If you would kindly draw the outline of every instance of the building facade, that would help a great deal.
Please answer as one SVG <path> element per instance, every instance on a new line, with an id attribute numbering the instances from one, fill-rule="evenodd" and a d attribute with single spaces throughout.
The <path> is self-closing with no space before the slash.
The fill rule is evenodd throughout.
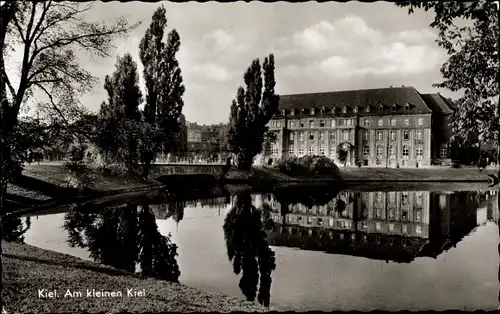
<path id="1" fill-rule="evenodd" d="M 344 160 L 339 160 L 340 152 L 344 151 L 346 165 L 355 165 L 359 163 L 365 166 L 404 167 L 426 166 L 435 163 L 450 162 L 451 153 L 448 144 L 451 135 L 448 126 L 449 118 L 454 109 L 450 100 L 438 94 L 420 94 L 414 87 L 391 87 L 378 89 L 343 91 L 309 94 L 287 95 L 280 96 L 279 110 L 270 121 L 268 125 L 271 130 L 277 133 L 277 142 L 273 144 L 269 155 L 274 159 L 292 156 L 321 155 L 329 157 L 337 163 L 344 163 Z"/>

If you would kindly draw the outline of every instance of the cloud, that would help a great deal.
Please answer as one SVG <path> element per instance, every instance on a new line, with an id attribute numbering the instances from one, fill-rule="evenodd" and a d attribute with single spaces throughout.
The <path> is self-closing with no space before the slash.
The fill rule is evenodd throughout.
<path id="1" fill-rule="evenodd" d="M 193 66 L 189 71 L 202 78 L 205 80 L 213 80 L 217 82 L 226 82 L 232 78 L 232 74 L 224 67 L 214 63 L 209 62 L 207 63 Z"/>

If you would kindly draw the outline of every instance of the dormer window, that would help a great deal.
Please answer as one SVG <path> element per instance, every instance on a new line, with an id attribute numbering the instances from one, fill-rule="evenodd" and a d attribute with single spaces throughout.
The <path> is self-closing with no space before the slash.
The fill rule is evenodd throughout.
<path id="1" fill-rule="evenodd" d="M 305 114 L 305 110 L 304 107 L 301 111 L 302 114 Z"/>
<path id="2" fill-rule="evenodd" d="M 315 115 L 315 110 L 316 109 L 312 108 L 310 113 L 312 114 L 310 115 Z"/>
<path id="3" fill-rule="evenodd" d="M 347 107 L 345 106 L 343 106 L 342 111 L 342 113 L 347 113 Z"/>
<path id="4" fill-rule="evenodd" d="M 295 109 L 292 109 L 290 113 L 290 115 L 293 115 L 291 116 L 295 115 Z"/>
<path id="5" fill-rule="evenodd" d="M 284 116 L 286 115 L 286 111 L 283 109 L 281 113 L 283 117 Z"/>
<path id="6" fill-rule="evenodd" d="M 410 110 L 410 106 L 407 102 L 407 104 L 405 104 L 404 109 L 404 111 L 409 111 Z"/>
<path id="7" fill-rule="evenodd" d="M 365 108 L 365 112 L 368 113 L 370 112 L 370 106 L 369 105 Z"/>
<path id="8" fill-rule="evenodd" d="M 378 111 L 383 111 L 384 107 L 382 104 L 379 104 L 378 107 Z"/>
<path id="9" fill-rule="evenodd" d="M 331 112 L 331 113 L 335 115 L 336 113 L 336 107 L 332 107 Z"/>
<path id="10" fill-rule="evenodd" d="M 324 106 L 322 106 L 321 109 L 321 114 L 325 114 L 326 112 L 326 110 Z"/>
<path id="11" fill-rule="evenodd" d="M 397 105 L 395 104 L 394 103 L 391 107 L 391 111 L 397 111 Z"/>
<path id="12" fill-rule="evenodd" d="M 356 106 L 353 108 L 353 112 L 356 113 L 358 112 L 358 107 Z"/>

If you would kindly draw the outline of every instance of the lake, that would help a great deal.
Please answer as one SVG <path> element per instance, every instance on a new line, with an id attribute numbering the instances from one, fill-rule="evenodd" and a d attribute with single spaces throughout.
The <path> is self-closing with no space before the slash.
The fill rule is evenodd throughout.
<path id="1" fill-rule="evenodd" d="M 181 283 L 209 292 L 225 294 L 289 310 L 443 310 L 448 309 L 471 310 L 496 310 L 499 305 L 499 228 L 498 190 L 489 189 L 484 185 L 453 187 L 448 184 L 428 185 L 421 189 L 417 183 L 381 187 L 355 186 L 342 190 L 329 186 L 299 186 L 275 187 L 268 191 L 252 191 L 232 189 L 222 189 L 202 199 L 168 201 L 167 197 L 150 197 L 109 205 L 74 205 L 65 213 L 31 216 L 31 225 L 24 235 L 27 244 L 96 261 L 132 271 L 136 269 L 158 278 L 178 278 Z"/>

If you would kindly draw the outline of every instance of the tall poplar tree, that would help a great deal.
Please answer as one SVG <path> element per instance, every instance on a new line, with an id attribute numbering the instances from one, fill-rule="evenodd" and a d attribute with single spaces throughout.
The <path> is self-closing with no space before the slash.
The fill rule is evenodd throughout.
<path id="1" fill-rule="evenodd" d="M 268 138 L 273 138 L 268 128 L 267 124 L 278 108 L 279 102 L 279 97 L 275 92 L 275 87 L 276 83 L 274 74 L 275 66 L 273 53 L 264 59 L 263 67 L 264 85 L 262 81 L 262 70 L 258 59 L 254 59 L 244 75 L 244 81 L 247 89 L 240 86 L 237 91 L 236 99 L 232 103 L 230 111 L 228 137 L 229 150 L 236 155 L 236 160 L 238 168 L 244 170 L 250 170 L 253 163 L 253 158 L 263 150 L 263 147 Z"/>
<path id="2" fill-rule="evenodd" d="M 101 151 L 111 157 L 112 160 L 124 163 L 129 171 L 133 171 L 137 169 L 139 160 L 138 143 L 139 137 L 138 132 L 141 116 L 138 107 L 142 100 L 142 95 L 139 85 L 139 77 L 136 64 L 129 53 L 120 58 L 117 58 L 116 69 L 112 76 L 106 76 L 104 86 L 108 94 L 108 102 L 101 105 L 100 116 L 102 123 L 104 129 L 101 136 L 101 140 L 99 144 Z"/>
<path id="3" fill-rule="evenodd" d="M 151 23 L 140 44 L 140 58 L 144 68 L 143 72 L 146 88 L 146 102 L 144 110 L 144 120 L 149 126 L 149 130 L 154 134 L 149 134 L 150 144 L 142 146 L 141 159 L 143 163 L 143 176 L 148 177 L 150 165 L 159 151 L 170 143 L 179 130 L 180 124 L 179 119 L 184 104 L 182 99 L 185 89 L 178 61 L 176 55 L 180 47 L 180 37 L 175 29 L 168 34 L 166 43 L 162 42 L 167 24 L 166 9 L 161 5 L 153 15 Z"/>

